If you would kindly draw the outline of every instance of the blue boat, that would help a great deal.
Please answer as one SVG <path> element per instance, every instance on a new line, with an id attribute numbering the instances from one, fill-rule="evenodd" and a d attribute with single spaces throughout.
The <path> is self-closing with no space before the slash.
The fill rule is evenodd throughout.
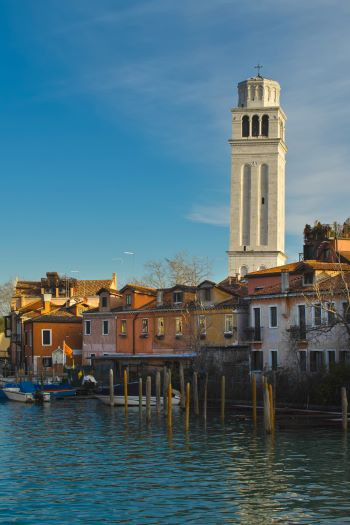
<path id="1" fill-rule="evenodd" d="M 63 398 L 72 397 L 76 396 L 77 388 L 73 387 L 68 384 L 45 384 L 40 386 L 40 390 L 45 394 L 50 394 L 51 399 L 58 399 Z"/>

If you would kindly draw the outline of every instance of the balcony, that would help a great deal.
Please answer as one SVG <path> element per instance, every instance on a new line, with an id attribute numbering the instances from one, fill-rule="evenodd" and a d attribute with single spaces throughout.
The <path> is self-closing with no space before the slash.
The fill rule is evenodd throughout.
<path id="1" fill-rule="evenodd" d="M 256 327 L 251 327 L 247 328 L 244 332 L 244 337 L 246 341 L 251 342 L 261 342 L 263 337 L 263 327 L 259 326 L 254 326 Z"/>
<path id="2" fill-rule="evenodd" d="M 306 341 L 307 337 L 306 338 L 307 332 L 309 327 L 308 327 L 304 324 L 300 325 L 296 325 L 290 326 L 288 330 L 287 330 L 289 333 L 291 338 L 298 341 Z"/>

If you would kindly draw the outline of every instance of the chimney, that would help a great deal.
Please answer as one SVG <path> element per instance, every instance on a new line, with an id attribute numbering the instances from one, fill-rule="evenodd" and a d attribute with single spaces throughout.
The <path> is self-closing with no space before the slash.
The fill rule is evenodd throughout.
<path id="1" fill-rule="evenodd" d="M 73 297 L 74 293 L 74 288 L 72 287 L 70 287 L 70 292 L 69 296 L 72 297 Z"/>
<path id="2" fill-rule="evenodd" d="M 112 275 L 112 279 L 111 288 L 115 290 L 117 289 L 117 277 L 115 272 L 113 272 Z"/>
<path id="3" fill-rule="evenodd" d="M 55 290 L 55 294 L 56 298 L 59 297 L 59 287 L 56 287 Z"/>
<path id="4" fill-rule="evenodd" d="M 44 309 L 44 313 L 49 313 L 51 309 L 51 301 L 52 295 L 50 294 L 43 294 Z"/>
<path id="5" fill-rule="evenodd" d="M 163 291 L 161 290 L 159 290 L 157 291 L 156 304 L 158 307 L 163 305 Z"/>
<path id="6" fill-rule="evenodd" d="M 285 293 L 288 291 L 289 287 L 289 272 L 287 271 L 282 271 L 281 274 L 281 293 Z"/>

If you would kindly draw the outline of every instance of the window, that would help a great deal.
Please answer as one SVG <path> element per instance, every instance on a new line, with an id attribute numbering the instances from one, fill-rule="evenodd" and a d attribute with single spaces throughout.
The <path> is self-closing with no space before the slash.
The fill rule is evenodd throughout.
<path id="1" fill-rule="evenodd" d="M 305 372 L 307 368 L 307 361 L 306 356 L 307 358 L 306 351 L 299 351 L 299 361 L 300 371 L 301 371 Z"/>
<path id="2" fill-rule="evenodd" d="M 204 315 L 200 315 L 199 318 L 199 329 L 200 335 L 205 335 L 206 333 L 206 316 Z"/>
<path id="3" fill-rule="evenodd" d="M 102 296 L 101 301 L 101 306 L 103 307 L 107 307 L 107 298 L 106 296 Z"/>
<path id="4" fill-rule="evenodd" d="M 300 339 L 305 340 L 306 338 L 306 316 L 305 305 L 298 305 L 299 328 L 299 333 Z"/>
<path id="5" fill-rule="evenodd" d="M 277 317 L 277 306 L 272 306 L 269 308 L 270 318 L 270 328 L 275 328 L 278 326 Z"/>
<path id="6" fill-rule="evenodd" d="M 263 369 L 263 352 L 258 350 L 259 351 L 252 351 L 251 354 L 251 370 L 254 371 L 262 371 Z"/>
<path id="7" fill-rule="evenodd" d="M 225 328 L 224 332 L 227 333 L 232 333 L 233 331 L 233 314 L 226 314 L 225 317 Z"/>
<path id="8" fill-rule="evenodd" d="M 258 137 L 259 135 L 259 119 L 258 115 L 254 115 L 252 118 L 252 136 L 254 137 Z"/>
<path id="9" fill-rule="evenodd" d="M 261 341 L 261 334 L 260 315 L 260 308 L 256 307 L 258 308 L 253 308 L 254 329 L 254 340 L 257 341 Z"/>
<path id="10" fill-rule="evenodd" d="M 303 281 L 304 285 L 312 285 L 314 280 L 314 276 L 313 272 L 307 272 L 309 273 L 305 273 L 303 277 Z"/>
<path id="11" fill-rule="evenodd" d="M 183 292 L 181 291 L 177 291 L 173 292 L 173 302 L 174 304 L 178 304 L 183 302 Z"/>
<path id="12" fill-rule="evenodd" d="M 120 327 L 121 333 L 122 335 L 126 335 L 127 331 L 127 322 L 124 318 L 124 320 L 121 320 L 121 324 Z"/>
<path id="13" fill-rule="evenodd" d="M 314 304 L 314 326 L 320 326 L 322 321 L 322 311 L 321 306 L 320 304 L 316 304 L 315 306 Z"/>
<path id="14" fill-rule="evenodd" d="M 158 290 L 157 293 L 157 305 L 162 305 L 163 301 L 163 292 L 162 290 Z"/>
<path id="15" fill-rule="evenodd" d="M 84 327 L 85 325 L 85 335 L 91 335 L 91 320 L 85 320 Z"/>
<path id="16" fill-rule="evenodd" d="M 311 351 L 310 354 L 310 372 L 316 372 L 322 369 L 322 368 L 324 364 L 324 358 L 323 351 Z"/>
<path id="17" fill-rule="evenodd" d="M 240 272 L 241 278 L 243 278 L 247 275 L 248 271 L 248 270 L 247 266 L 243 265 L 242 267 L 241 265 Z"/>
<path id="18" fill-rule="evenodd" d="M 339 362 L 345 364 L 349 365 L 350 363 L 350 351 L 340 351 L 339 354 Z"/>
<path id="19" fill-rule="evenodd" d="M 42 360 L 42 364 L 44 368 L 47 368 L 52 367 L 52 357 L 43 357 Z"/>
<path id="20" fill-rule="evenodd" d="M 242 137 L 249 137 L 250 131 L 250 129 L 249 116 L 245 115 L 242 119 Z"/>
<path id="21" fill-rule="evenodd" d="M 202 291 L 202 295 L 203 301 L 207 301 L 205 302 L 211 301 L 211 289 L 209 288 L 204 288 Z"/>
<path id="22" fill-rule="evenodd" d="M 102 335 L 108 335 L 109 333 L 109 321 L 107 320 L 103 320 L 102 323 Z"/>
<path id="23" fill-rule="evenodd" d="M 176 335 L 182 335 L 183 333 L 183 328 L 182 317 L 176 317 L 175 320 L 175 329 Z"/>
<path id="24" fill-rule="evenodd" d="M 149 330 L 149 320 L 147 319 L 142 319 L 142 334 L 148 334 Z"/>
<path id="25" fill-rule="evenodd" d="M 42 346 L 51 346 L 52 344 L 52 330 L 50 329 L 44 329 L 41 331 L 42 335 Z"/>
<path id="26" fill-rule="evenodd" d="M 164 334 L 164 318 L 157 318 L 157 335 L 159 336 L 163 336 Z"/>
<path id="27" fill-rule="evenodd" d="M 327 353 L 327 360 L 328 368 L 332 368 L 335 364 L 335 351 L 333 350 L 328 350 Z"/>
<path id="28" fill-rule="evenodd" d="M 277 350 L 271 350 L 270 352 L 269 359 L 270 363 L 269 361 L 270 369 L 273 370 L 277 370 L 278 362 L 277 360 L 278 358 Z"/>
<path id="29" fill-rule="evenodd" d="M 132 302 L 132 296 L 131 294 L 127 294 L 126 297 L 126 306 L 131 306 Z"/>
<path id="30" fill-rule="evenodd" d="M 261 133 L 263 135 L 261 136 L 268 137 L 269 131 L 269 116 L 267 115 L 263 115 L 262 120 L 262 129 Z"/>
<path id="31" fill-rule="evenodd" d="M 327 306 L 327 324 L 330 325 L 334 325 L 335 323 L 335 304 L 333 303 L 328 303 Z"/>
<path id="32" fill-rule="evenodd" d="M 350 323 L 350 303 L 346 302 L 343 302 L 343 314 L 344 320 L 348 323 Z"/>

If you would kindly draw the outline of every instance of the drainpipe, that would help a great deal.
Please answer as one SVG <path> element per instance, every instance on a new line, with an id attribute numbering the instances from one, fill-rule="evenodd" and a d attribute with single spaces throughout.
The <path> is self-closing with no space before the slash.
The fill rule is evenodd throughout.
<path id="1" fill-rule="evenodd" d="M 135 354 L 136 354 L 135 347 L 135 322 L 138 317 L 139 316 L 141 312 L 137 312 L 133 318 L 133 344 L 132 353 Z"/>

